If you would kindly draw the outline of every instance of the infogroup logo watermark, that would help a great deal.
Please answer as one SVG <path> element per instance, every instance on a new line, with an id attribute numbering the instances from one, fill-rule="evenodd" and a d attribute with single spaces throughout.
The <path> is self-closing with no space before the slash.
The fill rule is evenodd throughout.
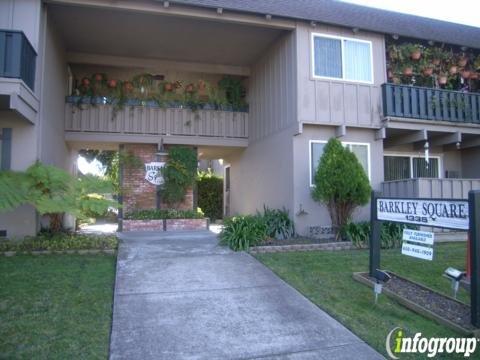
<path id="1" fill-rule="evenodd" d="M 401 359 L 401 354 L 408 353 L 426 354 L 428 358 L 432 358 L 439 354 L 445 353 L 448 354 L 463 354 L 464 357 L 468 358 L 475 352 L 479 339 L 473 338 L 446 338 L 430 337 L 432 338 L 422 337 L 422 333 L 417 333 L 412 337 L 405 336 L 405 332 L 401 327 L 396 327 L 389 332 L 386 339 L 386 350 L 391 359 Z"/>

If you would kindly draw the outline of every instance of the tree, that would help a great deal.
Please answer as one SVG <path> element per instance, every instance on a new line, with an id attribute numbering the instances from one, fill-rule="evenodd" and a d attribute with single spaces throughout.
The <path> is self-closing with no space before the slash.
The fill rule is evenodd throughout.
<path id="1" fill-rule="evenodd" d="M 356 207 L 368 204 L 371 189 L 368 177 L 355 155 L 349 149 L 345 147 L 336 139 L 332 137 L 326 145 L 314 178 L 315 187 L 312 191 L 312 195 L 313 199 L 326 205 L 332 221 L 332 226 L 336 232 L 348 223 Z"/>
<path id="2" fill-rule="evenodd" d="M 55 232 L 61 231 L 63 214 L 66 212 L 76 215 L 86 212 L 100 214 L 104 213 L 110 206 L 117 206 L 116 202 L 105 199 L 104 194 L 111 193 L 112 189 L 111 183 L 103 179 L 90 175 L 76 178 L 65 171 L 56 167 L 36 162 L 24 172 L 0 171 L 0 212 L 10 211 L 24 204 L 30 204 L 37 210 L 40 215 L 47 215 L 50 220 L 50 231 Z"/>

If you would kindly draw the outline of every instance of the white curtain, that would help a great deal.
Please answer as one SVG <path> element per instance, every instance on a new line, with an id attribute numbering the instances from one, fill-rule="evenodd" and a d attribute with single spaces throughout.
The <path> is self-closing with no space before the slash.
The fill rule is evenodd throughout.
<path id="1" fill-rule="evenodd" d="M 370 44 L 356 41 L 345 40 L 344 44 L 345 70 L 345 80 L 372 82 L 372 70 L 371 63 Z"/>
<path id="2" fill-rule="evenodd" d="M 326 144 L 327 143 L 311 143 L 311 183 L 313 184 L 314 182 L 315 174 L 317 170 L 319 163 L 320 159 L 324 152 L 324 148 Z"/>
<path id="3" fill-rule="evenodd" d="M 369 173 L 368 168 L 369 170 L 369 164 L 368 149 L 367 145 L 360 145 L 352 144 L 349 146 L 351 151 L 355 154 L 358 160 L 362 166 L 364 170 L 367 177 L 369 177 Z"/>
<path id="4" fill-rule="evenodd" d="M 322 37 L 315 37 L 314 42 L 314 51 L 315 73 L 316 76 L 321 76 L 342 79 L 342 56 L 341 41 L 337 39 L 326 38 Z"/>

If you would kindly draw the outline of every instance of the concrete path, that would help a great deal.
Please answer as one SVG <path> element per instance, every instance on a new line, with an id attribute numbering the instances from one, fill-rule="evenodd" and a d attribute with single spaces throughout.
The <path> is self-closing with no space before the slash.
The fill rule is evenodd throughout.
<path id="1" fill-rule="evenodd" d="M 149 233 L 123 234 L 118 256 L 110 353 L 110 359 L 340 359 L 381 359 L 382 357 L 348 330 L 309 301 L 248 254 L 232 252 L 226 248 L 218 246 L 215 234 L 206 231 L 153 234 Z"/>

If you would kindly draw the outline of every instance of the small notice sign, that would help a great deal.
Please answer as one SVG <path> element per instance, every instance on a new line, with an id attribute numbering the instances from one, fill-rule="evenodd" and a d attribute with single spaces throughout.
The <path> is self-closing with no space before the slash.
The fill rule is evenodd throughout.
<path id="1" fill-rule="evenodd" d="M 415 230 L 408 229 L 404 229 L 403 232 L 403 240 L 406 241 L 422 244 L 429 245 L 433 245 L 434 243 L 434 233 L 432 232 L 419 231 Z"/>
<path id="2" fill-rule="evenodd" d="M 431 247 L 421 246 L 412 244 L 407 242 L 403 242 L 402 247 L 402 254 L 405 255 L 414 257 L 426 260 L 433 260 L 433 248 Z"/>

